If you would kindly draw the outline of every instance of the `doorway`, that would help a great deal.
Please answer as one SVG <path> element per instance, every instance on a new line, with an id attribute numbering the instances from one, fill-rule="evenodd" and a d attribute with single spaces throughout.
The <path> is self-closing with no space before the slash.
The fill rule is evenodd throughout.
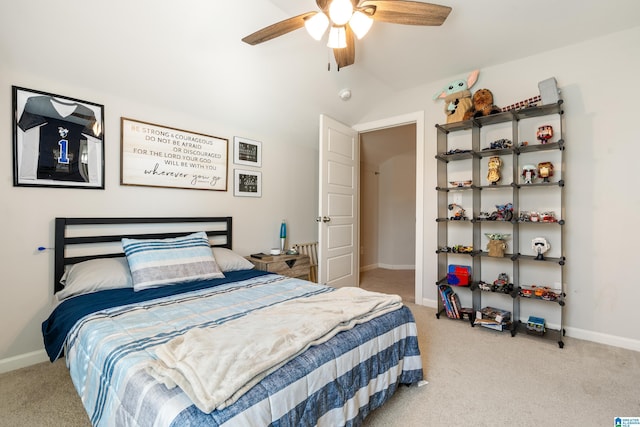
<path id="1" fill-rule="evenodd" d="M 399 294 L 407 302 L 415 302 L 416 278 L 416 161 L 417 144 L 416 140 L 417 126 L 414 122 L 359 133 L 360 141 L 360 177 L 359 191 L 360 217 L 359 226 L 360 244 L 359 249 L 360 287 L 373 291 Z"/>

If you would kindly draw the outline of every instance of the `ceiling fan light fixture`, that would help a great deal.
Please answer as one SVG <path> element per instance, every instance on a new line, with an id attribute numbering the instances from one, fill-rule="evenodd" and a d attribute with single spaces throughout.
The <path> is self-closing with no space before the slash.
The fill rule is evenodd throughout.
<path id="1" fill-rule="evenodd" d="M 309 18 L 305 19 L 305 28 L 309 34 L 312 38 L 318 41 L 321 39 L 329 25 L 329 19 L 323 12 L 319 12 Z"/>
<path id="2" fill-rule="evenodd" d="M 347 47 L 346 36 L 346 30 L 344 26 L 332 26 L 330 30 L 327 45 L 329 48 L 336 49 L 345 48 Z"/>
<path id="3" fill-rule="evenodd" d="M 350 19 L 353 13 L 353 5 L 350 0 L 333 0 L 329 7 L 329 15 L 331 19 L 336 26 L 341 26 L 346 24 Z"/>
<path id="4" fill-rule="evenodd" d="M 356 11 L 352 16 L 349 21 L 349 25 L 358 39 L 362 39 L 368 32 L 372 26 L 373 20 L 370 16 L 360 11 Z"/>

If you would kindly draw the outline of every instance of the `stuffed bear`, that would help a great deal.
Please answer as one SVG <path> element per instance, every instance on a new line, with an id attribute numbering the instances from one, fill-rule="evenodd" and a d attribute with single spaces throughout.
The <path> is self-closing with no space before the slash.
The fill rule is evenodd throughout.
<path id="1" fill-rule="evenodd" d="M 500 108 L 493 104 L 493 97 L 492 92 L 487 89 L 480 89 L 474 93 L 472 97 L 472 107 L 467 111 L 463 117 L 463 120 L 496 114 L 501 112 Z"/>

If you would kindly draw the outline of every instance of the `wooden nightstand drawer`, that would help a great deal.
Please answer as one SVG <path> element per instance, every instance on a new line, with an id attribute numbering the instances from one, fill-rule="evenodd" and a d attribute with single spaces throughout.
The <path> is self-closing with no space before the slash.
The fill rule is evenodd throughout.
<path id="1" fill-rule="evenodd" d="M 247 259 L 253 263 L 257 269 L 274 273 L 290 277 L 300 278 L 305 280 L 309 280 L 310 268 L 310 258 L 306 255 L 281 255 L 277 256 L 270 256 L 260 259 L 252 257 L 247 257 Z"/>

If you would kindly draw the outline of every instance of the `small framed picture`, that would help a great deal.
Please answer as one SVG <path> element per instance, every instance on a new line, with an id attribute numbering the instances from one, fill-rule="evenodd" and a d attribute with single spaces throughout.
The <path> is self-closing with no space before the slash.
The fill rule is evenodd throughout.
<path id="1" fill-rule="evenodd" d="M 239 137 L 234 137 L 234 163 L 236 164 L 248 166 L 261 167 L 261 142 Z"/>
<path id="2" fill-rule="evenodd" d="M 261 197 L 261 191 L 262 185 L 261 176 L 261 172 L 237 169 L 234 169 L 234 196 L 243 197 Z"/>
<path id="3" fill-rule="evenodd" d="M 104 189 L 104 109 L 102 105 L 50 93 L 13 86 L 13 146 L 14 186 L 67 187 L 93 189 Z"/>

